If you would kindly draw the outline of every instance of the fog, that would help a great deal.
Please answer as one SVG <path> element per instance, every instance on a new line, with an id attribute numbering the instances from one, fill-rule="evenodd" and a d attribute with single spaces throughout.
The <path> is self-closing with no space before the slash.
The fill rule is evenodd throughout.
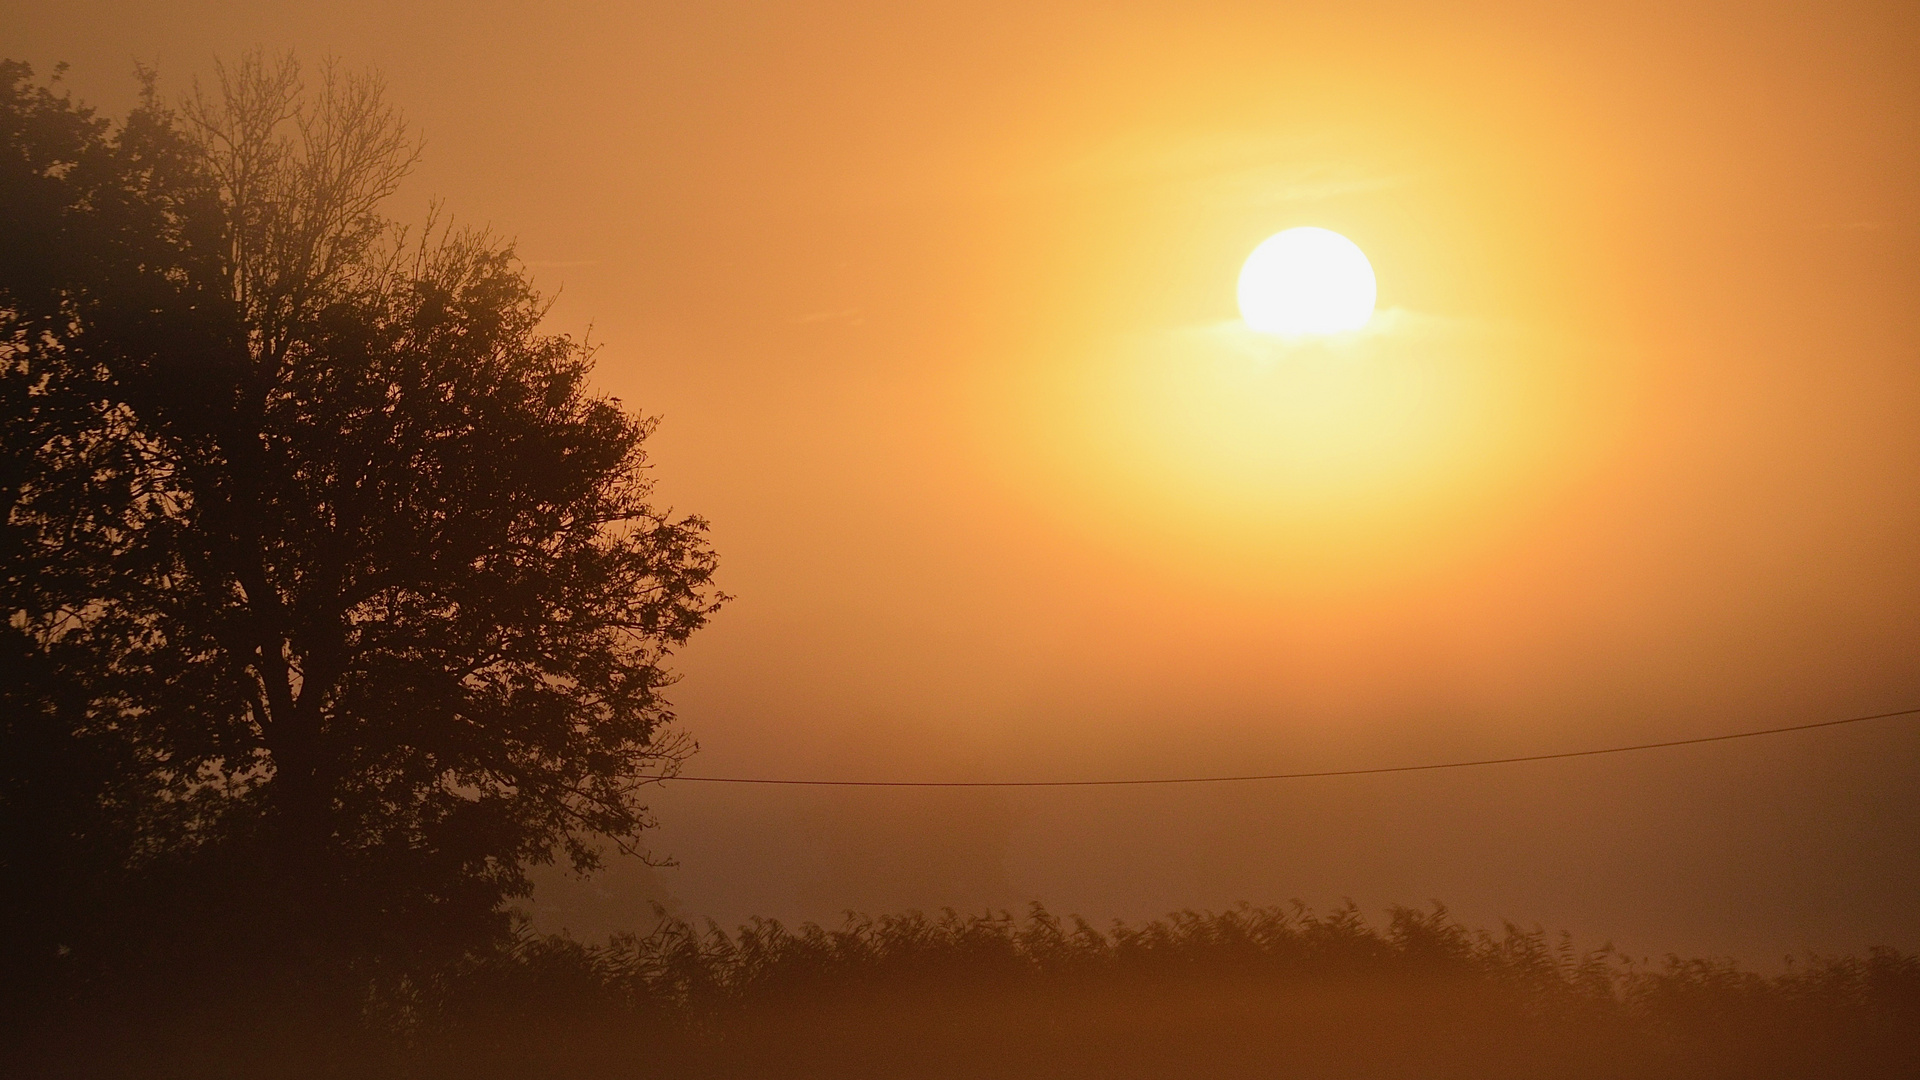
<path id="1" fill-rule="evenodd" d="M 396 213 L 433 200 L 516 239 L 564 330 L 592 334 L 603 388 L 663 420 L 650 445 L 663 501 L 710 519 L 730 604 L 676 661 L 679 724 L 701 743 L 688 775 L 867 780 L 1099 779 L 1341 769 L 1577 750 L 1810 722 L 1920 705 L 1920 308 L 1920 11 L 1907 4 L 1470 5 L 998 4 L 129 4 L 82 1 L 8 12 L 7 49 L 114 111 L 133 99 L 138 60 L 173 93 L 250 47 L 379 68 L 426 144 Z M 1096 920 L 1298 898 L 1323 911 L 1350 897 L 1367 911 L 1443 898 L 1469 926 L 1510 919 L 1641 952 L 1724 953 L 1767 964 L 1788 952 L 1920 947 L 1920 723 L 1901 719 L 1726 744 L 1438 773 L 1161 788 L 856 791 L 669 782 L 655 799 L 654 869 L 623 859 L 585 884 L 554 875 L 532 901 L 537 925 L 590 936 L 653 922 L 653 902 L 690 917 L 839 920 L 843 911 L 1015 907 L 1032 898 Z M 1383 329 L 1359 359 L 1246 363 L 1207 331 L 1231 319 L 1238 262 L 1266 235 L 1300 223 L 1337 229 L 1365 248 L 1379 275 Z"/>

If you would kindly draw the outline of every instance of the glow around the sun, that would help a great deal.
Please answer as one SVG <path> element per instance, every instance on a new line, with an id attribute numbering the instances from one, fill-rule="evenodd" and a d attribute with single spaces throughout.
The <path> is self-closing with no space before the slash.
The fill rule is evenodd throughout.
<path id="1" fill-rule="evenodd" d="M 1246 259 L 1238 280 L 1238 304 L 1245 323 L 1255 331 L 1289 336 L 1334 334 L 1364 328 L 1374 312 L 1377 290 L 1373 268 L 1360 248 L 1341 234 L 1323 228 L 1304 226 L 1284 230 L 1261 243 Z"/>

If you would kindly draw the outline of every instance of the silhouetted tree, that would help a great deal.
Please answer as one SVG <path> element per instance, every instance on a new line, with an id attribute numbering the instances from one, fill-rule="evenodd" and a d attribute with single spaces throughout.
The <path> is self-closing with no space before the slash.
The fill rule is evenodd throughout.
<path id="1" fill-rule="evenodd" d="M 545 307 L 504 242 L 432 226 L 412 237 L 380 213 L 416 152 L 374 78 L 323 73 L 309 92 L 293 63 L 253 57 L 219 73 L 218 90 L 170 111 L 153 92 L 118 126 L 36 83 L 25 64 L 0 67 L 0 385 L 5 511 L 0 557 L 6 612 L 0 676 L 0 857 L 14 962 L 38 964 L 99 942 L 109 921 L 139 937 L 135 894 L 225 915 L 284 941 L 363 956 L 469 940 L 499 926 L 501 899 L 525 891 L 527 867 L 557 857 L 590 867 L 597 837 L 627 843 L 648 824 L 642 787 L 675 767 L 687 745 L 668 730 L 665 659 L 719 604 L 703 522 L 652 507 L 642 447 L 652 424 L 589 389 L 590 348 L 541 328 Z"/>

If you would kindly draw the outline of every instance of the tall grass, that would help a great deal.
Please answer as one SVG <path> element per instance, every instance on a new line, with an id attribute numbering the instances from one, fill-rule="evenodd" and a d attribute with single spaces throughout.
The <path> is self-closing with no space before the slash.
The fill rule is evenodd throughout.
<path id="1" fill-rule="evenodd" d="M 839 928 L 756 920 L 732 933 L 665 918 L 652 933 L 593 945 L 523 932 L 499 949 L 370 1001 L 370 1015 L 407 1043 L 408 1070 L 422 1076 L 951 1077 L 1920 1077 L 1920 958 L 1881 949 L 1864 958 L 1808 958 L 1775 976 L 1746 971 L 1731 962 L 1673 957 L 1653 966 L 1509 924 L 1498 934 L 1469 931 L 1440 907 L 1393 910 L 1385 926 L 1370 925 L 1353 906 L 1320 915 L 1300 907 L 1246 907 L 1098 928 L 1033 905 L 1027 914 L 850 916 Z"/>
<path id="2" fill-rule="evenodd" d="M 22 1048 L 0 1047 L 4 1075 L 97 1077 L 387 1077 L 411 1080 L 490 1080 L 495 1077 L 888 1080 L 1233 1080 L 1241 1078 L 1456 1080 L 1759 1080 L 1920 1077 L 1920 959 L 1887 949 L 1849 958 L 1806 958 L 1772 975 L 1721 960 L 1670 958 L 1650 965 L 1511 924 L 1492 934 L 1463 928 L 1443 907 L 1393 910 L 1383 926 L 1370 923 L 1351 905 L 1322 915 L 1300 907 L 1244 907 L 1099 928 L 1033 904 L 1026 914 L 851 916 L 837 927 L 756 920 L 731 932 L 663 917 L 652 932 L 590 944 L 525 929 L 437 970 L 338 969 L 325 981 L 276 968 L 242 979 L 244 956 L 192 979 L 169 976 L 170 966 L 90 991 L 93 1007 L 6 1017 Z"/>

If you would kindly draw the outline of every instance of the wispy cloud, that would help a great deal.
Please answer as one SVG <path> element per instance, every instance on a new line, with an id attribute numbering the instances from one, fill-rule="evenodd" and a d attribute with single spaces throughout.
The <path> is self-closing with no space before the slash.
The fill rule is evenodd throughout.
<path id="1" fill-rule="evenodd" d="M 1847 231 L 1879 231 L 1920 227 L 1920 221 L 1912 220 L 1902 221 L 1878 219 L 1863 219 L 1851 221 L 1823 223 L 1819 228 L 1830 230 Z"/>
<path id="2" fill-rule="evenodd" d="M 800 315 L 792 321 L 799 324 L 814 324 L 832 322 L 846 322 L 852 325 L 859 325 L 864 322 L 861 308 L 855 307 L 837 310 L 814 312 Z"/>
<path id="3" fill-rule="evenodd" d="M 1226 130 L 1199 134 L 1145 129 L 1036 149 L 995 148 L 973 154 L 960 164 L 944 154 L 912 159 L 892 171 L 867 173 L 854 184 L 865 199 L 981 198 L 1021 200 L 1072 193 L 1157 187 L 1208 203 L 1257 207 L 1322 200 L 1402 186 L 1412 178 L 1366 170 L 1328 146 L 1254 130 Z"/>
<path id="4" fill-rule="evenodd" d="M 1318 200 L 1399 186 L 1406 178 L 1365 173 L 1349 165 L 1332 163 L 1317 149 L 1259 132 L 1223 131 L 1193 135 L 1143 132 L 1116 139 L 1064 159 L 1042 177 L 1042 182 L 1057 186 L 1097 186 L 1147 183 L 1193 188 L 1219 199 L 1246 205 L 1267 205 Z"/>
<path id="5" fill-rule="evenodd" d="M 1264 355 L 1282 353 L 1304 347 L 1324 349 L 1388 338 L 1408 340 L 1430 340 L 1453 337 L 1487 337 L 1512 336 L 1521 332 L 1519 328 L 1490 320 L 1429 314 L 1400 307 L 1378 309 L 1363 328 L 1345 333 L 1291 337 L 1255 331 L 1239 318 L 1192 324 L 1171 330 L 1172 335 L 1188 338 L 1203 338 L 1237 350 Z"/>

